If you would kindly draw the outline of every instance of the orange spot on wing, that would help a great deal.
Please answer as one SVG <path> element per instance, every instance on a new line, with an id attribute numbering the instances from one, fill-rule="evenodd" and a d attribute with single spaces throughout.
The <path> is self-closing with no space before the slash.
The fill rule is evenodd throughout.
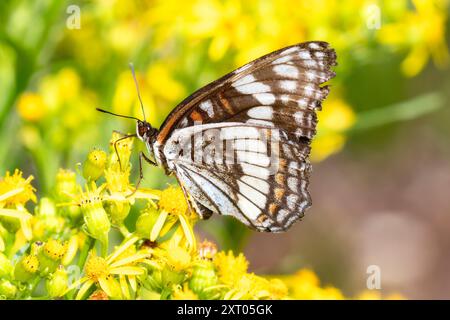
<path id="1" fill-rule="evenodd" d="M 202 122 L 203 121 L 203 117 L 202 116 L 198 111 L 194 110 L 193 110 L 190 115 L 190 118 L 194 121 L 198 122 Z"/>

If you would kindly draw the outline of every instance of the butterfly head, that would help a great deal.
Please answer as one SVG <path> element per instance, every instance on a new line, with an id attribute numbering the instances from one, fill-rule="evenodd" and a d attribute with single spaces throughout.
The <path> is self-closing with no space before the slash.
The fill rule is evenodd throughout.
<path id="1" fill-rule="evenodd" d="M 137 120 L 136 129 L 136 133 L 139 139 L 145 142 L 148 142 L 152 140 L 156 135 L 158 131 L 150 125 L 147 121 Z"/>

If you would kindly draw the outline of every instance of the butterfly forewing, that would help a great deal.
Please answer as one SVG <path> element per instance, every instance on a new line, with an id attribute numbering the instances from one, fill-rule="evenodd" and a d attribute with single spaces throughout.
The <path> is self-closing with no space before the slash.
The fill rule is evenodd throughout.
<path id="1" fill-rule="evenodd" d="M 190 201 L 200 215 L 207 216 L 212 212 L 225 215 L 231 215 L 247 225 L 258 230 L 275 232 L 285 230 L 295 221 L 300 218 L 311 203 L 307 188 L 311 167 L 308 161 L 309 144 L 316 132 L 317 118 L 316 114 L 329 91 L 328 86 L 320 86 L 334 76 L 331 66 L 337 65 L 335 52 L 324 42 L 309 42 L 282 49 L 255 60 L 194 93 L 179 105 L 169 116 L 161 128 L 155 144 L 161 163 L 170 171 L 175 173 L 182 186 L 190 197 Z"/>

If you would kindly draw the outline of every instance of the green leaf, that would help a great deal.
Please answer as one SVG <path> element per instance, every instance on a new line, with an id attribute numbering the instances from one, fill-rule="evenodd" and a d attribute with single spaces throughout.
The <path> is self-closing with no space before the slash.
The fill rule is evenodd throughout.
<path id="1" fill-rule="evenodd" d="M 348 131 L 350 132 L 360 130 L 364 130 L 391 123 L 415 119 L 439 109 L 444 106 L 444 97 L 438 93 L 428 93 L 407 101 L 398 103 L 384 107 L 364 112 L 359 113 L 355 125 Z"/>

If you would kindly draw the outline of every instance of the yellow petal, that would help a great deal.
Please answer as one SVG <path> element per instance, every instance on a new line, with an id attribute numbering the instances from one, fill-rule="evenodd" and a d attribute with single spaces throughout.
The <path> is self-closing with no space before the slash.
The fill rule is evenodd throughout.
<path id="1" fill-rule="evenodd" d="M 109 297 L 117 298 L 121 298 L 121 290 L 120 285 L 116 280 L 115 278 L 111 277 L 105 278 L 107 277 L 102 277 L 98 279 L 100 287 L 105 291 Z"/>
<path id="2" fill-rule="evenodd" d="M 75 299 L 77 300 L 81 300 L 85 294 L 93 284 L 93 281 L 91 280 L 87 280 L 82 286 L 78 292 L 77 295 Z M 71 288 L 73 286 L 72 284 Z"/>
<path id="3" fill-rule="evenodd" d="M 133 237 L 131 238 L 121 245 L 107 258 L 107 262 L 110 263 L 121 254 L 137 241 L 140 239 L 137 237 Z"/>
<path id="4" fill-rule="evenodd" d="M 136 292 L 137 290 L 137 286 L 136 277 L 133 275 L 129 275 L 128 278 L 130 284 L 133 291 Z"/>
<path id="5" fill-rule="evenodd" d="M 32 236 L 31 221 L 31 219 L 30 218 L 26 218 L 24 219 L 20 219 L 21 228 L 24 235 L 27 240 L 31 240 Z"/>
<path id="6" fill-rule="evenodd" d="M 119 278 L 121 288 L 123 296 L 128 300 L 132 298 L 131 297 L 128 289 L 128 285 L 126 279 L 124 275 L 121 275 Z"/>
<path id="7" fill-rule="evenodd" d="M 3 252 L 5 250 L 5 246 L 3 238 L 0 236 L 0 252 Z"/>
<path id="8" fill-rule="evenodd" d="M 76 281 L 69 286 L 65 292 L 65 294 L 71 290 L 79 286 L 84 282 L 88 280 L 87 276 L 82 278 Z"/>
<path id="9" fill-rule="evenodd" d="M 138 267 L 126 266 L 128 267 L 122 267 L 112 268 L 110 271 L 111 274 L 128 275 L 139 275 L 144 274 L 145 271 L 142 268 Z"/>
<path id="10" fill-rule="evenodd" d="M 113 268 L 125 265 L 130 264 L 139 260 L 142 260 L 149 257 L 149 254 L 145 253 L 141 253 L 139 254 L 135 254 L 131 256 L 124 258 L 114 262 L 115 263 L 110 264 L 110 267 Z"/>
<path id="11" fill-rule="evenodd" d="M 1 208 L 0 211 L 0 215 L 13 218 L 22 219 L 30 218 L 33 216 L 27 212 L 20 211 L 12 209 L 5 209 Z"/>
<path id="12" fill-rule="evenodd" d="M 161 270 L 162 268 L 157 262 L 150 260 L 147 259 L 140 262 L 148 265 L 151 266 L 151 267 L 156 269 Z"/>
<path id="13" fill-rule="evenodd" d="M 190 249 L 194 251 L 196 245 L 195 236 L 192 228 L 187 221 L 186 217 L 184 215 L 180 215 L 179 218 L 183 230 L 186 238 L 188 242 Z"/>
<path id="14" fill-rule="evenodd" d="M 23 187 L 19 187 L 21 188 L 14 189 L 7 192 L 1 195 L 0 196 L 0 202 L 1 202 L 24 191 L 24 189 Z"/>
<path id="15" fill-rule="evenodd" d="M 158 217 L 151 231 L 150 237 L 150 241 L 155 241 L 157 237 L 158 237 L 163 226 L 165 222 L 168 215 L 168 212 L 163 210 Z"/>

